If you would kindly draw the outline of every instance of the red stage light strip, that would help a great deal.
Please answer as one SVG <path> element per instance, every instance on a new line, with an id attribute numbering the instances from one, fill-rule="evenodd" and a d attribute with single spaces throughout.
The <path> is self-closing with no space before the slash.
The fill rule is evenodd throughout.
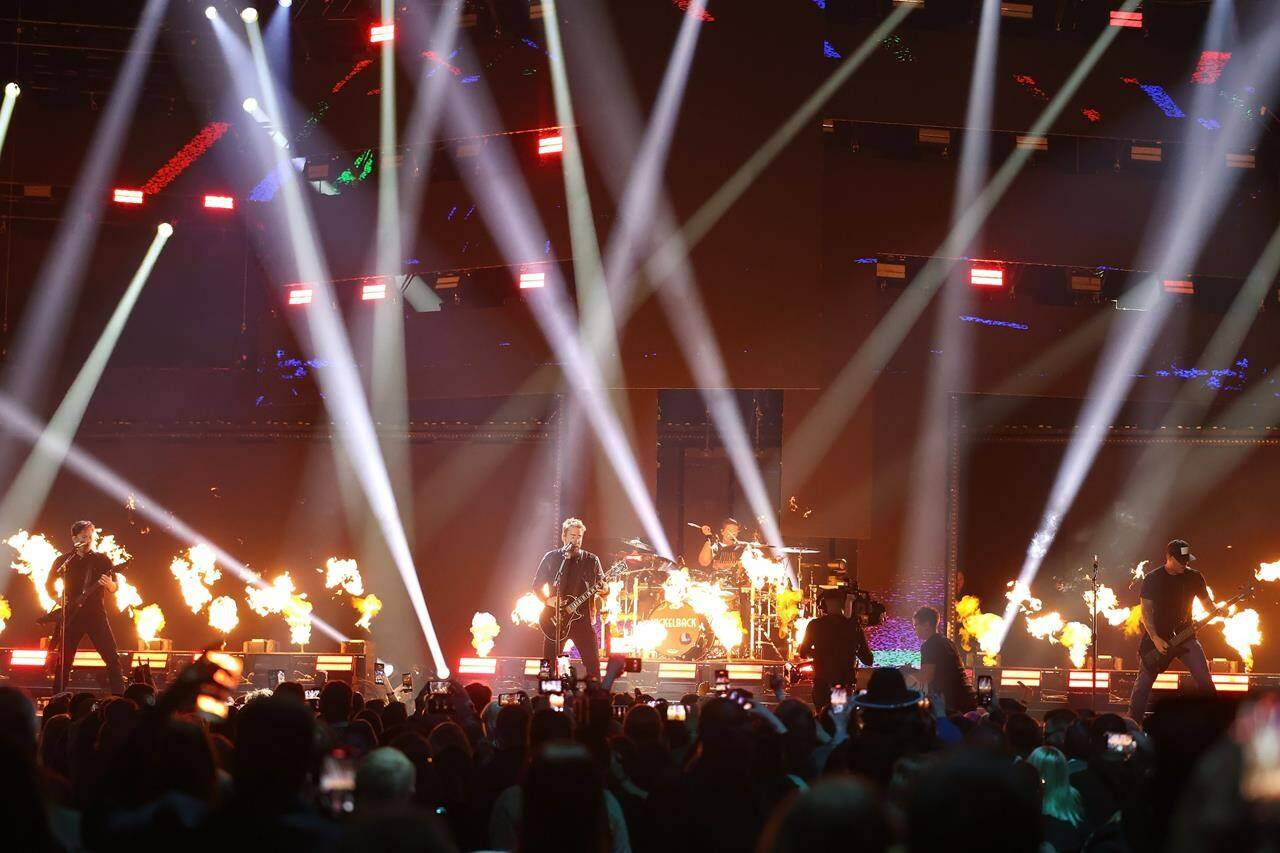
<path id="1" fill-rule="evenodd" d="M 343 78 L 331 89 L 331 94 L 335 94 L 339 93 L 341 89 L 357 75 L 372 63 L 372 59 L 361 59 L 351 69 L 344 78 Z"/>
<path id="2" fill-rule="evenodd" d="M 433 51 L 429 50 L 422 52 L 422 56 L 427 59 L 448 70 L 453 76 L 461 76 L 462 70 L 458 67 L 453 65 Z"/>
<path id="3" fill-rule="evenodd" d="M 143 192 L 147 195 L 154 195 L 167 186 L 201 156 L 227 132 L 230 126 L 227 122 L 212 122 L 207 125 L 163 166 L 153 174 L 143 186 Z"/>
<path id="4" fill-rule="evenodd" d="M 976 266 L 971 268 L 970 275 L 970 282 L 972 286 L 999 288 L 1003 287 L 1003 269 L 996 267 L 978 267 Z"/>
<path id="5" fill-rule="evenodd" d="M 690 13 L 692 4 L 691 0 L 672 0 L 673 4 L 682 11 L 686 13 Z M 716 19 L 708 12 L 704 8 L 698 13 L 700 18 L 704 22 L 712 22 Z"/>
<path id="6" fill-rule="evenodd" d="M 1114 10 L 1110 12 L 1109 24 L 1113 27 L 1130 28 L 1142 28 L 1143 24 L 1143 13 L 1139 11 L 1129 12 Z"/>
<path id="7" fill-rule="evenodd" d="M 1201 85 L 1208 85 L 1216 82 L 1233 54 L 1229 52 L 1211 51 L 1203 51 L 1199 59 L 1197 66 L 1191 77 L 1193 83 Z"/>

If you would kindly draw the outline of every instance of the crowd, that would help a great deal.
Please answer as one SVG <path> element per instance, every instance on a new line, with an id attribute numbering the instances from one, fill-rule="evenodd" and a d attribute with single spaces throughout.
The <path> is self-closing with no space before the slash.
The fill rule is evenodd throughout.
<path id="1" fill-rule="evenodd" d="M 815 709 L 785 694 L 779 681 L 747 693 L 686 695 L 683 715 L 641 696 L 609 692 L 619 668 L 612 660 L 606 677 L 557 703 L 538 695 L 502 703 L 484 685 L 451 683 L 448 694 L 365 697 L 343 682 L 329 682 L 311 703 L 298 683 L 285 682 L 212 720 L 191 710 L 209 674 L 196 665 L 161 693 L 141 682 L 106 700 L 84 693 L 55 695 L 40 715 L 24 691 L 0 685 L 0 801 L 6 850 L 288 849 L 325 850 L 714 851 L 1130 851 L 1260 849 L 1276 841 L 1274 805 L 1280 801 L 1280 718 L 1268 696 L 1239 706 L 1217 697 L 1173 696 L 1159 704 L 1144 726 L 1116 715 L 1053 709 L 1041 721 L 1007 699 L 961 715 L 937 716 L 893 668 L 874 670 L 868 690 L 842 707 Z"/>

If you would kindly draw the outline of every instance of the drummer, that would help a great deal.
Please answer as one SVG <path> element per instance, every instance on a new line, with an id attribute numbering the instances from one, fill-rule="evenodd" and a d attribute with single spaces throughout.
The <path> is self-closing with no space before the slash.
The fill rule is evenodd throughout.
<path id="1" fill-rule="evenodd" d="M 703 525 L 700 530 L 707 538 L 698 556 L 698 564 L 705 568 L 710 568 L 717 574 L 733 572 L 738 566 L 745 546 L 737 540 L 742 527 L 738 521 L 730 517 L 722 520 L 717 538 L 712 538 L 712 528 L 708 525 Z"/>

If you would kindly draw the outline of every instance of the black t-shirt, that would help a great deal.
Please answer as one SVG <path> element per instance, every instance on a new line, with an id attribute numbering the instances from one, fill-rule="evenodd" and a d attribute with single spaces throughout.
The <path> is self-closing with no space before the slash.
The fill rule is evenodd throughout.
<path id="1" fill-rule="evenodd" d="M 947 713 L 958 712 L 966 712 L 976 707 L 976 697 L 966 678 L 958 653 L 948 638 L 938 632 L 923 643 L 921 649 L 921 667 L 931 664 L 935 667 L 930 691 L 942 697 Z"/>
<path id="2" fill-rule="evenodd" d="M 718 540 L 712 543 L 712 560 L 710 568 L 719 571 L 731 569 L 739 563 L 745 546 L 739 543 L 724 544 Z"/>
<path id="3" fill-rule="evenodd" d="M 599 558 L 591 552 L 579 549 L 574 557 L 566 558 L 562 549 L 556 549 L 546 553 L 541 561 L 534 580 L 534 587 L 541 595 L 543 584 L 551 586 L 551 594 L 573 598 L 585 592 L 589 585 L 599 580 L 603 574 Z M 564 564 L 563 572 L 561 572 L 562 559 Z"/>
<path id="4" fill-rule="evenodd" d="M 811 621 L 806 627 L 800 654 L 813 657 L 815 672 L 821 676 L 838 677 L 853 671 L 859 658 L 869 667 L 872 663 L 872 656 L 859 620 L 838 615 L 826 614 Z"/>
<path id="5" fill-rule="evenodd" d="M 86 599 L 76 612 L 82 614 L 105 613 L 104 600 L 104 590 L 97 586 L 99 576 L 114 574 L 114 567 L 109 558 L 101 553 L 89 552 L 83 555 L 72 552 L 65 564 L 66 602 L 73 607 L 85 590 L 96 588 L 95 592 Z"/>
<path id="6" fill-rule="evenodd" d="M 1155 628 L 1166 640 L 1178 630 L 1192 622 L 1192 598 L 1199 597 L 1206 606 L 1212 606 L 1204 577 L 1199 571 L 1188 568 L 1176 576 L 1171 574 L 1162 566 L 1144 577 L 1140 598 L 1153 602 Z"/>

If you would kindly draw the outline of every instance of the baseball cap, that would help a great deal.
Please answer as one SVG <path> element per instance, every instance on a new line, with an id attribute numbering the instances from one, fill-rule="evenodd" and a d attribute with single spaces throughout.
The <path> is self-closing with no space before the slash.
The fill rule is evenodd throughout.
<path id="1" fill-rule="evenodd" d="M 1176 539 L 1169 542 L 1167 548 L 1167 554 L 1173 557 L 1185 565 L 1197 559 L 1191 552 L 1190 545 L 1184 540 L 1180 539 Z"/>

